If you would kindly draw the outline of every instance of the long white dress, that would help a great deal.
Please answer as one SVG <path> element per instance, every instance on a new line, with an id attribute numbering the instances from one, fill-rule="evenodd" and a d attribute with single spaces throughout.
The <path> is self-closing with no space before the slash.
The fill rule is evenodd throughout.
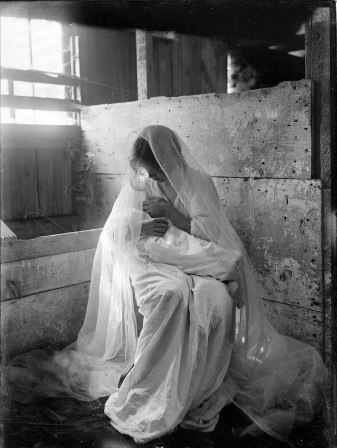
<path id="1" fill-rule="evenodd" d="M 222 396 L 221 405 L 218 400 L 203 410 L 201 404 L 207 403 L 223 383 L 231 357 L 235 327 L 235 307 L 227 285 L 209 276 L 187 275 L 175 266 L 162 263 L 150 262 L 144 246 L 147 238 L 140 238 L 138 245 L 139 257 L 131 268 L 131 280 L 139 312 L 143 317 L 143 327 L 138 340 L 134 364 L 124 380 L 119 390 L 111 395 L 105 405 L 105 412 L 111 420 L 112 424 L 118 431 L 131 435 L 136 441 L 143 442 L 166 434 L 180 424 L 186 427 L 197 427 L 204 430 L 213 430 L 217 422 L 218 412 L 229 399 Z M 148 180 L 148 195 L 164 197 L 162 193 L 155 182 Z M 182 215 L 190 217 L 184 206 L 177 196 L 173 205 Z M 199 216 L 197 197 L 190 209 L 191 216 Z M 202 262 L 207 265 L 207 256 Z"/>
<path id="2" fill-rule="evenodd" d="M 131 436 L 138 442 L 145 442 L 169 433 L 179 425 L 204 431 L 214 430 L 220 410 L 228 403 L 233 402 L 249 416 L 252 422 L 242 433 L 251 433 L 261 429 L 276 438 L 285 438 L 295 424 L 309 423 L 320 409 L 323 401 L 327 372 L 323 362 L 314 348 L 302 342 L 281 335 L 269 325 L 263 314 L 263 305 L 243 248 L 230 225 L 221 214 L 221 203 L 211 179 L 205 172 L 187 166 L 173 205 L 184 215 L 191 218 L 191 235 L 171 227 L 163 238 L 141 238 L 139 229 L 144 215 L 142 208 L 143 191 L 134 192 L 129 184 L 121 193 L 101 235 L 95 258 L 86 318 L 76 343 L 51 356 L 43 352 L 36 351 L 14 358 L 7 370 L 8 387 L 1 386 L 19 401 L 24 402 L 65 393 L 81 400 L 91 400 L 108 395 L 105 411 L 116 430 Z M 133 298 L 143 318 L 143 328 L 137 339 Z M 147 195 L 164 196 L 157 184 L 148 178 Z M 129 193 L 129 207 L 124 206 Z"/>

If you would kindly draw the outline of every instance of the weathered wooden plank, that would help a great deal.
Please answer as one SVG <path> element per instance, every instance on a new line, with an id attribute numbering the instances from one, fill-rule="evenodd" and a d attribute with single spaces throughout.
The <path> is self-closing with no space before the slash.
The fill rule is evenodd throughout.
<path id="1" fill-rule="evenodd" d="M 199 36 L 187 35 L 181 35 L 180 42 L 181 40 L 182 68 L 181 74 L 182 78 L 182 95 L 193 95 L 197 94 L 201 92 L 201 44 Z"/>
<path id="2" fill-rule="evenodd" d="M 228 45 L 223 40 L 201 37 L 201 88 L 200 93 L 227 93 L 227 59 Z"/>
<path id="3" fill-rule="evenodd" d="M 80 126 L 52 125 L 36 125 L 14 124 L 1 124 L 1 145 L 2 149 L 12 149 L 25 148 L 42 149 L 53 148 L 51 149 L 68 147 L 74 151 L 76 150 L 80 150 Z"/>
<path id="4" fill-rule="evenodd" d="M 20 96 L 10 95 L 0 95 L 2 107 L 8 107 L 18 109 L 48 110 L 57 111 L 79 112 L 82 106 L 77 101 L 73 100 L 51 98 L 33 97 Z"/>
<path id="5" fill-rule="evenodd" d="M 17 261 L 1 264 L 1 300 L 4 301 L 22 297 L 34 294 L 41 292 L 89 281 L 91 277 L 91 272 L 95 249 L 88 249 L 80 251 L 53 255 L 48 256 Z"/>
<path id="6" fill-rule="evenodd" d="M 222 179 L 218 178 L 214 181 L 226 209 L 227 214 L 234 227 L 243 241 L 261 282 L 267 290 L 270 299 L 303 307 L 314 310 L 322 311 L 322 258 L 321 235 L 321 186 L 320 181 L 287 179 Z"/>
<path id="7" fill-rule="evenodd" d="M 38 196 L 39 198 L 40 212 L 47 216 L 68 215 L 73 213 L 72 195 L 73 191 L 72 170 L 72 159 L 67 151 L 66 147 L 61 149 L 57 148 L 41 149 L 36 151 L 37 179 Z"/>
<path id="8" fill-rule="evenodd" d="M 152 37 L 149 33 L 143 30 L 136 29 L 136 42 L 137 64 L 137 75 L 138 97 L 139 100 L 143 100 L 149 98 L 152 92 L 151 92 L 153 77 L 153 70 Z"/>
<path id="9" fill-rule="evenodd" d="M 331 189 L 324 189 L 323 192 L 323 288 L 324 310 L 324 336 L 325 340 L 324 353 L 324 359 L 327 365 L 330 367 L 332 363 L 332 333 L 336 328 L 334 321 L 332 310 L 332 292 L 331 288 L 332 284 L 331 259 L 332 240 L 331 229 Z"/>
<path id="10" fill-rule="evenodd" d="M 172 70 L 173 88 L 174 96 L 182 96 L 182 53 L 181 44 L 180 40 L 176 39 L 172 41 Z"/>
<path id="11" fill-rule="evenodd" d="M 87 282 L 28 296 L 22 299 L 5 301 L 1 303 L 1 335 L 2 355 L 4 364 L 14 356 L 35 349 L 39 349 L 49 346 L 56 348 L 62 348 L 75 341 L 79 330 L 83 322 L 88 298 L 90 283 Z"/>
<path id="12" fill-rule="evenodd" d="M 333 94 L 331 87 L 331 83 L 335 82 L 331 78 L 331 65 L 336 64 L 335 55 L 332 50 L 331 39 L 332 28 L 335 21 L 331 15 L 335 14 L 332 9 L 326 8 L 316 8 L 306 25 L 305 39 L 306 51 L 306 78 L 312 80 L 313 86 L 313 176 L 317 178 L 323 178 L 323 186 L 329 186 L 331 181 L 331 135 L 329 122 L 331 122 L 330 109 L 330 99 Z"/>
<path id="13" fill-rule="evenodd" d="M 1 263 L 6 263 L 16 261 L 53 255 L 68 252 L 73 252 L 96 248 L 101 231 L 101 229 L 96 229 L 94 230 L 89 230 L 48 236 L 44 236 L 31 240 L 19 240 L 7 242 L 1 242 Z"/>
<path id="14" fill-rule="evenodd" d="M 309 80 L 292 82 L 285 82 L 274 88 L 249 91 L 238 94 L 200 95 L 185 97 L 152 99 L 139 102 L 97 106 L 86 108 L 82 114 L 83 141 L 86 149 L 94 155 L 93 159 L 98 173 L 117 174 L 122 171 L 125 157 L 125 143 L 129 132 L 147 125 L 158 123 L 168 126 L 177 131 L 187 144 L 200 163 L 214 176 L 243 177 L 310 178 L 311 172 L 311 85 Z"/>
<path id="15" fill-rule="evenodd" d="M 36 70 L 26 70 L 10 68 L 1 67 L 1 75 L 2 79 L 8 79 L 14 81 L 20 81 L 37 83 L 41 83 L 72 86 L 79 86 L 79 79 L 72 77 L 68 75 L 57 73 L 53 73 Z"/>
<path id="16" fill-rule="evenodd" d="M 6 149 L 2 151 L 2 171 L 3 173 L 1 181 L 2 197 L 2 216 L 4 221 L 22 218 L 28 213 L 33 212 L 39 212 L 39 206 L 37 186 L 37 175 L 35 159 L 35 149 L 22 149 L 10 150 Z"/>
<path id="17" fill-rule="evenodd" d="M 324 337 L 323 324 L 324 318 L 322 313 L 318 311 L 314 311 L 303 308 L 271 301 L 265 300 L 264 303 L 267 317 L 272 326 L 282 334 L 292 337 L 309 344 L 316 348 L 322 357 L 323 354 L 323 345 Z"/>
<path id="18" fill-rule="evenodd" d="M 79 40 L 79 59 L 81 62 L 81 98 L 82 104 L 89 104 L 116 103 L 137 100 L 137 82 L 136 51 L 135 33 L 133 30 L 102 28 L 82 26 L 78 26 Z M 97 48 L 104 48 L 104 51 L 97 51 Z"/>
<path id="19" fill-rule="evenodd" d="M 172 40 L 166 39 L 167 38 L 155 37 L 153 36 L 152 42 L 153 46 L 153 75 L 152 79 L 153 84 L 152 88 L 153 96 L 165 96 L 170 97 L 174 95 L 173 84 L 173 76 L 172 57 L 173 53 L 172 44 Z"/>

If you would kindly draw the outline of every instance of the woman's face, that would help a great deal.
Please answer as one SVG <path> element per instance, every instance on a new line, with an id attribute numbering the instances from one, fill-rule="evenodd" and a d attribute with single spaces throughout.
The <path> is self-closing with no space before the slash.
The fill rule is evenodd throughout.
<path id="1" fill-rule="evenodd" d="M 139 163 L 147 172 L 149 177 L 155 181 L 159 183 L 165 182 L 167 180 L 167 176 L 165 174 L 160 168 L 156 167 L 154 167 L 151 163 L 144 161 L 139 162 Z"/>

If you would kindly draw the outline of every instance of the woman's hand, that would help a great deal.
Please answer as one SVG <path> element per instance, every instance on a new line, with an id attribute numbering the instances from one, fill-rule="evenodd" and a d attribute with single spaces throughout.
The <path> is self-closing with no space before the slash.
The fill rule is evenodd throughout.
<path id="1" fill-rule="evenodd" d="M 167 216 L 170 205 L 165 199 L 152 196 L 149 196 L 143 203 L 143 211 L 148 213 L 152 218 L 157 218 Z"/>
<path id="2" fill-rule="evenodd" d="M 168 228 L 168 221 L 164 218 L 150 218 L 152 219 L 145 220 L 143 221 L 141 229 L 141 235 L 160 237 L 164 236 Z"/>

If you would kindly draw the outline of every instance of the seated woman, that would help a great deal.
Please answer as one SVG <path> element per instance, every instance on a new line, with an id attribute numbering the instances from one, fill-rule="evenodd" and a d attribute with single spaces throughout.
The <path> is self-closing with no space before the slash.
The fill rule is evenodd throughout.
<path id="1" fill-rule="evenodd" d="M 130 170 L 126 173 L 124 185 L 102 232 L 95 257 L 86 317 L 76 344 L 55 355 L 52 362 L 45 362 L 49 375 L 43 377 L 27 399 L 64 392 L 84 401 L 109 395 L 104 410 L 117 430 L 131 436 L 138 442 L 146 442 L 168 433 L 179 425 L 203 431 L 212 431 L 217 423 L 219 412 L 227 403 L 234 402 L 251 418 L 252 424 L 242 432 L 252 432 L 259 428 L 278 438 L 286 437 L 294 424 L 309 422 L 321 407 L 326 379 L 326 369 L 318 353 L 311 347 L 301 342 L 279 335 L 265 320 L 262 299 L 264 292 L 257 283 L 247 255 L 240 239 L 226 218 L 222 204 L 210 176 L 200 168 L 176 133 L 164 126 L 154 125 L 133 133 L 129 141 L 131 148 Z M 134 300 L 143 319 L 142 330 L 137 334 Z M 29 363 L 23 356 L 12 362 L 13 367 Z"/>

